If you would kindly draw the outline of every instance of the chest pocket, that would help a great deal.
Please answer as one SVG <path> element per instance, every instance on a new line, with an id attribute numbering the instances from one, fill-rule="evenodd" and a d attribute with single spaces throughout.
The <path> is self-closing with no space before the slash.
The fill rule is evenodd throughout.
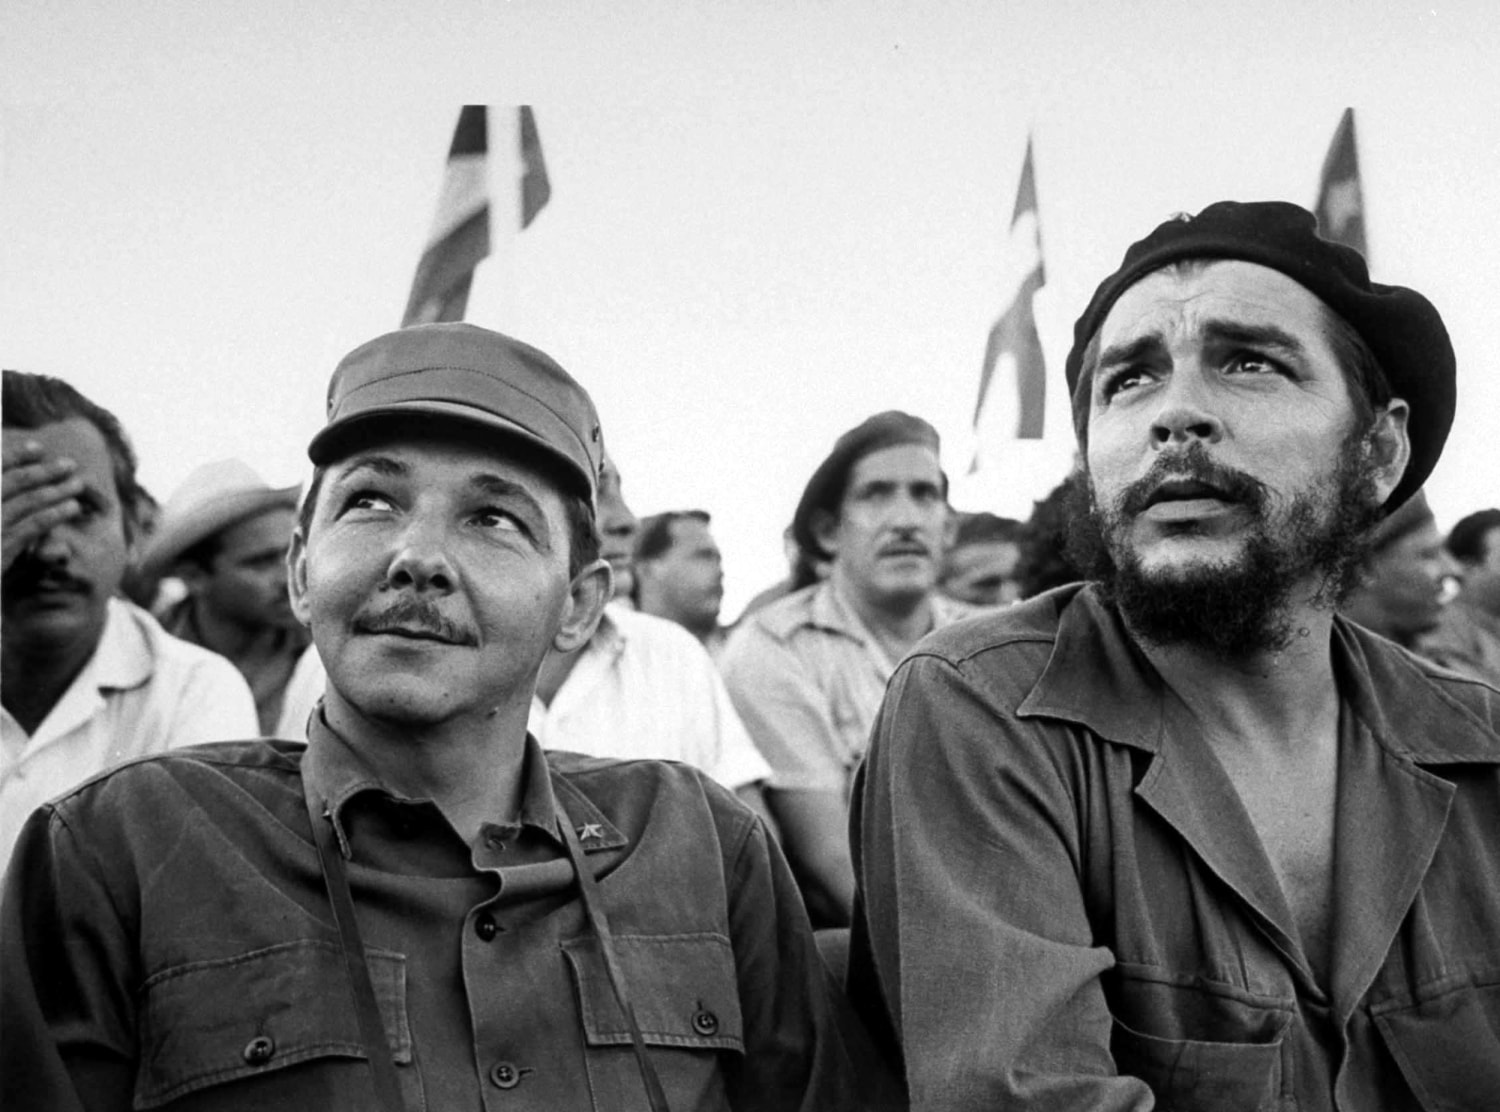
<path id="1" fill-rule="evenodd" d="M 280 944 L 228 958 L 174 966 L 151 977 L 144 986 L 139 1022 L 140 1053 L 133 1108 L 153 1109 L 205 1088 L 231 1082 L 244 1083 L 244 1104 L 215 1100 L 214 1108 L 257 1108 L 272 1105 L 271 1095 L 287 1084 L 304 1096 L 325 1086 L 331 1093 L 368 1085 L 368 1071 L 341 949 L 334 943 L 307 940 Z M 405 959 L 401 954 L 369 949 L 367 962 L 390 1045 L 399 1067 L 412 1063 L 412 1044 L 405 1003 Z M 286 1077 L 289 1067 L 317 1062 L 336 1069 L 321 1080 L 296 1070 L 296 1079 Z M 414 1087 L 407 1104 L 420 1103 L 420 1083 L 412 1070 L 401 1070 L 403 1087 Z"/>
<path id="2" fill-rule="evenodd" d="M 1156 1098 L 1156 1107 L 1164 1111 L 1213 1109 L 1217 1112 L 1257 1112 L 1279 1108 L 1288 1082 L 1284 1039 L 1293 1015 L 1291 1002 L 1268 1000 L 1227 985 L 1210 984 L 1198 978 L 1164 977 L 1160 970 L 1122 963 L 1111 973 L 1109 997 L 1114 1020 L 1110 1046 L 1118 1071 L 1146 1081 Z"/>
<path id="3" fill-rule="evenodd" d="M 733 954 L 726 938 L 716 934 L 616 936 L 613 941 L 617 960 L 648 1052 L 673 1110 L 728 1109 L 721 1054 L 744 1054 L 744 1037 Z M 586 1047 L 585 1055 L 595 1109 L 601 1112 L 630 1112 L 649 1108 L 626 1020 L 618 1004 L 596 938 L 589 936 L 563 942 L 578 993 Z"/>
<path id="4" fill-rule="evenodd" d="M 1500 968 L 1490 968 L 1478 973 L 1464 972 L 1421 987 L 1413 1001 L 1377 1004 L 1371 1007 L 1372 1018 L 1424 1109 L 1449 1110 L 1493 1107 L 1500 1092 Z"/>

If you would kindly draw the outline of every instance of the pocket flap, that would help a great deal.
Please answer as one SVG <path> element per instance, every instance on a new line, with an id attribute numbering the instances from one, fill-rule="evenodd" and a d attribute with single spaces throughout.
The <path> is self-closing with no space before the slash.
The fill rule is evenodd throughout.
<path id="1" fill-rule="evenodd" d="M 1488 969 L 1476 974 L 1460 973 L 1421 988 L 1417 1001 L 1404 1005 L 1384 1004 L 1372 1008 L 1374 1021 L 1414 1092 L 1426 1107 L 1447 1109 L 1493 1107 L 1500 1088 L 1500 970 Z"/>
<path id="2" fill-rule="evenodd" d="M 326 1056 L 366 1057 L 341 948 L 334 943 L 303 939 L 229 957 L 174 966 L 151 977 L 144 986 L 139 1023 L 140 1057 L 135 1093 L 135 1108 L 152 1108 L 199 1089 Z M 413 1052 L 405 1005 L 405 960 L 402 954 L 368 949 L 368 966 L 394 1059 L 409 1064 Z"/>
<path id="3" fill-rule="evenodd" d="M 1120 1073 L 1139 1078 L 1151 1088 L 1160 1108 L 1210 1108 L 1227 1112 L 1246 1112 L 1275 1106 L 1281 1077 L 1280 1062 L 1282 1035 L 1269 1042 L 1230 1043 L 1161 1038 L 1136 1031 L 1115 1020 L 1110 1047 Z"/>
<path id="4" fill-rule="evenodd" d="M 743 1033 L 734 956 L 727 939 L 716 934 L 614 936 L 612 944 L 644 1041 L 652 1045 L 743 1051 Z M 629 1027 L 616 998 L 597 938 L 587 936 L 565 941 L 562 946 L 576 978 L 586 1042 L 591 1046 L 630 1045 Z"/>

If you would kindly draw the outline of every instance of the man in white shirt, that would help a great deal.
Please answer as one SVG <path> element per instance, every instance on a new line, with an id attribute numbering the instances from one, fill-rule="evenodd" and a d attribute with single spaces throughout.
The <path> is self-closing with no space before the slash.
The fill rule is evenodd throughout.
<path id="1" fill-rule="evenodd" d="M 545 748 L 620 758 L 672 759 L 694 765 L 753 805 L 759 806 L 759 783 L 770 776 L 770 768 L 750 739 L 707 652 L 689 632 L 674 623 L 612 604 L 608 607 L 596 633 L 579 653 L 564 683 L 552 693 L 550 704 L 534 697 L 528 727 Z"/>
<path id="2" fill-rule="evenodd" d="M 647 517 L 636 540 L 634 555 L 635 596 L 638 610 L 675 622 L 692 633 L 716 660 L 722 651 L 728 631 L 719 621 L 724 588 L 721 552 L 710 530 L 711 519 L 707 511 L 693 509 L 660 513 Z"/>
<path id="3" fill-rule="evenodd" d="M 0 597 L 3 620 L 0 654 L 0 865 L 7 861 L 19 827 L 35 807 L 107 767 L 136 756 L 197 742 L 254 737 L 258 732 L 253 700 L 240 674 L 223 658 L 169 636 L 148 613 L 114 596 L 129 561 L 141 491 L 135 479 L 135 456 L 117 419 L 61 380 L 6 370 L 3 391 L 3 466 Z"/>

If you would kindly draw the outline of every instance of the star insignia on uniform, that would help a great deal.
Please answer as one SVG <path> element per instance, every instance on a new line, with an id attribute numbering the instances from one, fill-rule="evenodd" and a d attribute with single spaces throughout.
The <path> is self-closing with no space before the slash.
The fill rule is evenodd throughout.
<path id="1" fill-rule="evenodd" d="M 604 837 L 602 826 L 596 823 L 587 823 L 577 828 L 577 833 L 581 841 L 600 840 Z"/>

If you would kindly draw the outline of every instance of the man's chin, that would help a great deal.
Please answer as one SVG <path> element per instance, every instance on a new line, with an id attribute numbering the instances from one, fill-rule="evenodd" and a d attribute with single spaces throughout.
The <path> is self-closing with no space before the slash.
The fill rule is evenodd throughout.
<path id="1" fill-rule="evenodd" d="M 1287 606 L 1290 585 L 1286 577 L 1248 557 L 1222 561 L 1182 561 L 1152 569 L 1126 559 L 1103 584 L 1106 594 L 1115 601 L 1130 627 L 1144 640 L 1164 647 L 1181 646 L 1201 649 L 1231 660 L 1285 649 L 1294 637 Z"/>
<path id="2" fill-rule="evenodd" d="M 91 599 L 81 594 L 59 593 L 6 601 L 3 618 L 7 637 L 15 639 L 18 643 L 27 641 L 60 646 L 82 639 L 97 640 L 102 632 L 106 617 L 105 607 L 94 605 Z"/>
<path id="3" fill-rule="evenodd" d="M 1132 569 L 1132 573 L 1146 583 L 1158 586 L 1164 590 L 1175 584 L 1190 586 L 1206 578 L 1233 578 L 1246 572 L 1248 563 L 1242 545 L 1216 545 L 1214 546 L 1184 546 L 1175 551 L 1154 551 L 1147 554 L 1133 554 L 1126 565 Z"/>
<path id="4" fill-rule="evenodd" d="M 931 568 L 922 568 L 903 574 L 894 574 L 881 577 L 874 585 L 873 597 L 886 606 L 915 606 L 935 590 L 936 577 Z"/>
<path id="5" fill-rule="evenodd" d="M 343 692 L 344 701 L 362 716 L 372 721 L 391 726 L 416 730 L 438 726 L 455 717 L 455 707 L 437 691 L 413 690 L 404 685 L 389 685 L 376 690 Z"/>

